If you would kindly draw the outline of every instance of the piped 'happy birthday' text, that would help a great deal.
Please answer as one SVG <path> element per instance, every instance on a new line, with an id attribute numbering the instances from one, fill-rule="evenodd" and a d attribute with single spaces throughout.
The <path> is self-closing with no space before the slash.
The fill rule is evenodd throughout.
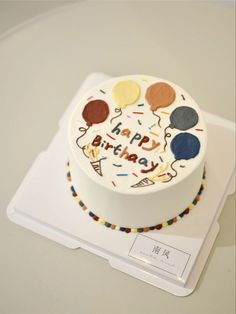
<path id="1" fill-rule="evenodd" d="M 134 163 L 140 163 L 138 164 L 151 168 L 148 170 L 140 170 L 145 173 L 154 170 L 158 165 L 158 163 L 155 164 L 153 161 L 149 161 L 147 158 L 143 157 L 140 158 L 137 154 L 129 152 L 127 146 L 123 147 L 122 144 L 114 145 L 108 142 L 104 141 L 101 135 L 96 135 L 92 142 L 92 146 L 98 147 L 102 147 L 105 151 L 112 150 L 113 154 L 121 158 L 123 158 Z M 133 135 L 131 130 L 127 128 L 121 129 L 122 123 L 120 122 L 112 129 L 111 133 L 118 135 L 128 138 L 131 145 L 136 143 L 138 147 L 145 151 L 151 151 L 157 148 L 161 143 L 153 139 L 152 140 L 146 135 L 142 136 L 140 133 L 136 132 Z"/>

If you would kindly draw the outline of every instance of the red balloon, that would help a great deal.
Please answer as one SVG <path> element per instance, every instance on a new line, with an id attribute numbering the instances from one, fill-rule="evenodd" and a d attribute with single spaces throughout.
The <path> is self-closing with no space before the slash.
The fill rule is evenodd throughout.
<path id="1" fill-rule="evenodd" d="M 97 99 L 98 100 L 93 100 L 89 102 L 86 104 L 82 113 L 82 115 L 87 124 L 87 126 L 92 126 L 93 124 L 97 124 L 102 122 L 105 121 L 109 113 L 109 108 L 107 103 L 103 100 Z"/>

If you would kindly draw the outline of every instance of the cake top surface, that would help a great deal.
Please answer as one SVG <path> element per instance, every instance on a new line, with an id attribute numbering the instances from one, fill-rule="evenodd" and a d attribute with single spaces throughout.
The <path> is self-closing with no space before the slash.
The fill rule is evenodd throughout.
<path id="1" fill-rule="evenodd" d="M 189 94 L 175 84 L 163 79 L 144 75 L 129 75 L 111 79 L 90 90 L 78 103 L 69 123 L 69 138 L 70 148 L 78 164 L 94 181 L 108 188 L 121 193 L 139 194 L 148 193 L 166 188 L 177 183 L 191 173 L 205 157 L 206 145 L 206 126 L 199 107 Z"/>

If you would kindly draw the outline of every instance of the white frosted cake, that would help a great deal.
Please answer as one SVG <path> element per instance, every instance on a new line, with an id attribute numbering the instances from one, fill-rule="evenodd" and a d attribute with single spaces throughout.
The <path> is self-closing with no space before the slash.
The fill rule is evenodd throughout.
<path id="1" fill-rule="evenodd" d="M 71 117 L 68 130 L 69 150 L 69 172 L 67 176 L 71 183 L 71 190 L 81 207 L 95 220 L 109 228 L 127 232 L 142 232 L 161 228 L 176 222 L 195 206 L 203 189 L 204 169 L 207 136 L 206 127 L 201 111 L 196 103 L 189 94 L 175 84 L 159 78 L 143 75 L 130 75 L 111 79 L 92 89 L 81 99 Z"/>

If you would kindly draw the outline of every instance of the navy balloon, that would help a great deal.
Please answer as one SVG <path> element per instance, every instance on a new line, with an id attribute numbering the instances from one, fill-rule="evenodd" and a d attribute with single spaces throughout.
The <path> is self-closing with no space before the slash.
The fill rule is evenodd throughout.
<path id="1" fill-rule="evenodd" d="M 172 141 L 170 146 L 176 160 L 180 160 L 182 159 L 187 160 L 195 157 L 199 152 L 200 148 L 200 144 L 199 139 L 195 136 L 189 133 L 185 132 L 186 133 L 180 133 L 174 137 Z"/>
<path id="2" fill-rule="evenodd" d="M 171 113 L 170 120 L 171 124 L 170 125 L 171 128 L 175 128 L 181 130 L 187 130 L 191 128 L 197 124 L 199 119 L 197 112 L 192 108 L 187 106 L 180 106 L 182 107 L 178 107 Z"/>

